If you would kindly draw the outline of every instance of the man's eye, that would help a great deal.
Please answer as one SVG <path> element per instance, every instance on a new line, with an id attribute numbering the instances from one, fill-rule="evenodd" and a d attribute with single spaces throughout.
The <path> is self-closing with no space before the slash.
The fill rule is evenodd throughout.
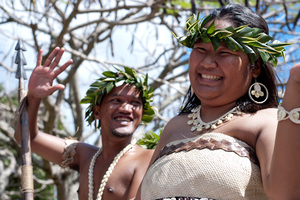
<path id="1" fill-rule="evenodd" d="M 118 99 L 111 99 L 111 102 L 116 102 L 117 103 L 122 102 Z"/>
<path id="2" fill-rule="evenodd" d="M 132 105 L 137 107 L 141 105 L 141 102 L 137 101 L 134 101 L 133 103 L 132 101 Z"/>

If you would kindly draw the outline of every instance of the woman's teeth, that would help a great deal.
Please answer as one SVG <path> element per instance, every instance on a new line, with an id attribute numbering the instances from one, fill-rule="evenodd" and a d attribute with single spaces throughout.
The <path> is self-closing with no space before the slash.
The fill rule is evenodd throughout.
<path id="1" fill-rule="evenodd" d="M 209 75 L 201 74 L 201 77 L 206 79 L 215 80 L 219 80 L 222 78 L 219 76 L 215 76 Z"/>

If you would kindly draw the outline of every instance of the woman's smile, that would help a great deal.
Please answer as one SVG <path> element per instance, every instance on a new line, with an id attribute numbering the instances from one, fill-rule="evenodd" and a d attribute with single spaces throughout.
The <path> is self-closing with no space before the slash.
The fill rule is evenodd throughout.
<path id="1" fill-rule="evenodd" d="M 215 75 L 201 74 L 200 73 L 201 78 L 211 80 L 220 80 L 224 77 L 222 77 Z"/>

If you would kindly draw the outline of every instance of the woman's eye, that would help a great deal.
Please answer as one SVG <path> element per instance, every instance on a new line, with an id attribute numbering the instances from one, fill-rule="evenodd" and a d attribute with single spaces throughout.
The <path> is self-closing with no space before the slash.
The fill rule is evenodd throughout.
<path id="1" fill-rule="evenodd" d="M 230 52 L 226 51 L 222 51 L 218 53 L 221 55 L 230 55 L 232 53 Z"/>
<path id="2" fill-rule="evenodd" d="M 196 49 L 200 52 L 205 52 L 207 50 L 203 49 L 205 48 L 199 47 L 194 48 Z"/>

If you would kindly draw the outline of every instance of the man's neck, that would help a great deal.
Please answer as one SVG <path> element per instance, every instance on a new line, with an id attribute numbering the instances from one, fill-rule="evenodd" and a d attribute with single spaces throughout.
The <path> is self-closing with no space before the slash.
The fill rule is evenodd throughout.
<path id="1" fill-rule="evenodd" d="M 111 159 L 111 157 L 114 157 L 127 146 L 131 143 L 132 139 L 131 138 L 133 137 L 120 138 L 116 138 L 118 137 L 112 138 L 114 139 L 102 137 L 102 155 L 104 159 Z"/>

